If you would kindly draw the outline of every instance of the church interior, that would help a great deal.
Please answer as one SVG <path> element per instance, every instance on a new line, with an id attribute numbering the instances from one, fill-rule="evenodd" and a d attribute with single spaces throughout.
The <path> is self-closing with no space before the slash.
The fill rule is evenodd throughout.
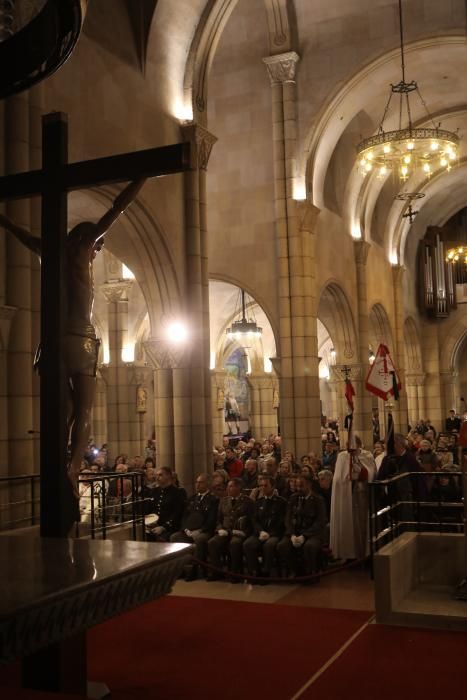
<path id="1" fill-rule="evenodd" d="M 64 1 L 82 21 L 76 45 L 57 70 L 0 100 L 0 179 L 46 167 L 41 141 L 44 115 L 66 114 L 69 164 L 180 144 L 187 144 L 188 161 L 157 176 L 143 174 L 144 184 L 105 236 L 92 264 L 92 321 L 98 350 L 88 445 L 116 467 L 121 455 L 148 457 L 176 474 L 179 486 L 192 497 L 199 474 L 212 475 L 226 446 L 269 441 L 281 459 L 315 455 L 321 465 L 330 430 L 347 450 L 349 405 L 352 429 L 372 455 L 375 442 L 387 438 L 389 416 L 393 433 L 406 435 L 422 424 L 448 441 L 447 416 L 467 422 L 467 193 L 467 71 L 467 5 L 462 0 L 108 0 Z M 151 604 L 149 595 L 139 600 L 162 626 L 176 618 L 157 684 L 141 670 L 127 684 L 114 668 L 132 657 L 132 642 L 150 648 L 164 628 L 151 637 L 134 611 L 98 625 L 88 638 L 91 677 L 113 678 L 115 699 L 211 697 L 233 669 L 223 665 L 191 690 L 179 677 L 176 633 L 217 654 L 207 628 L 183 627 L 179 619 L 212 617 L 212 625 L 232 619 L 232 640 L 243 644 L 251 632 L 265 662 L 294 664 L 282 647 L 293 648 L 299 669 L 294 679 L 268 685 L 268 696 L 280 700 L 339 697 L 348 683 L 361 684 L 361 698 L 404 696 L 430 698 L 461 681 L 466 614 L 450 608 L 448 623 L 408 621 L 417 604 L 394 622 L 388 586 L 405 586 L 408 559 L 346 567 L 344 555 L 313 586 L 294 581 L 257 586 L 254 581 L 176 581 L 171 595 Z M 39 258 L 9 231 L 5 218 L 44 242 L 41 196 L 8 197 L 0 184 L 0 557 L 2 541 L 39 531 L 39 520 L 28 526 L 30 502 L 39 518 L 38 475 L 47 467 L 41 447 L 41 379 L 34 366 L 41 335 L 45 279 Z M 66 229 L 104 220 L 130 179 L 97 178 L 90 185 L 68 190 Z M 0 49 L 45 11 L 51 0 L 0 0 Z M 433 544 L 405 532 L 404 544 L 432 576 L 429 557 L 451 556 L 461 563 L 447 566 L 450 583 L 467 575 L 461 525 L 458 544 Z M 420 686 L 404 664 L 415 646 L 417 663 L 433 649 L 445 655 L 452 673 Z M 262 667 L 226 689 L 224 697 L 253 699 L 272 678 Z M 370 667 L 384 673 L 384 660 L 371 657 L 373 645 L 387 645 L 396 673 L 384 691 L 357 654 L 369 654 Z M 14 685 L 9 667 L 0 667 L 0 689 L 6 683 L 11 698 L 49 698 L 47 683 L 25 691 Z M 369 373 L 384 365 L 380 373 L 381 393 L 367 390 Z M 466 437 L 453 461 L 465 473 Z M 113 636 L 122 644 L 114 660 L 108 654 Z M 270 650 L 257 631 L 263 627 L 274 640 Z M 386 366 L 385 351 L 394 369 L 395 391 Z M 237 658 L 240 668 L 250 664 L 243 649 Z M 384 612 L 375 622 L 375 595 Z M 200 652 L 201 676 L 210 675 Z M 270 609 L 279 621 L 269 629 Z M 193 659 L 185 675 L 197 671 Z M 222 643 L 235 659 L 227 637 Z"/>

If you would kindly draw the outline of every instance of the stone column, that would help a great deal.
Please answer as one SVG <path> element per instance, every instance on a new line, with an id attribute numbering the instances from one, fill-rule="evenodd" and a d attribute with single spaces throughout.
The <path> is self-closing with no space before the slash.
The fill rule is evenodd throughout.
<path id="1" fill-rule="evenodd" d="M 417 381 L 417 375 L 411 374 L 406 374 L 406 384 L 408 407 L 408 414 L 409 424 L 414 428 L 420 415 L 418 400 Z"/>
<path id="2" fill-rule="evenodd" d="M 170 347 L 166 340 L 152 338 L 144 343 L 144 349 L 154 371 L 154 405 L 156 448 L 156 460 L 157 466 L 167 466 L 175 470 L 174 407 L 173 369 L 174 361 L 170 351 Z"/>
<path id="3" fill-rule="evenodd" d="M 192 339 L 190 370 L 192 438 L 192 459 L 195 464 L 207 465 L 211 456 L 212 446 L 212 423 L 210 361 L 210 351 L 208 255 L 206 204 L 206 170 L 212 147 L 217 139 L 204 128 L 190 121 L 181 127 L 183 139 L 191 144 L 191 168 L 185 174 L 185 218 L 186 290 L 187 308 Z"/>
<path id="4" fill-rule="evenodd" d="M 403 286 L 404 280 L 405 267 L 401 265 L 392 265 L 393 280 L 394 300 L 394 313 L 395 325 L 394 340 L 396 345 L 395 352 L 393 356 L 395 365 L 398 371 L 401 383 L 401 388 L 399 401 L 395 402 L 395 407 L 393 411 L 393 415 L 395 426 L 395 431 L 406 434 L 409 421 L 408 415 L 407 397 L 405 375 L 405 350 L 404 325 L 404 290 Z"/>
<path id="5" fill-rule="evenodd" d="M 357 414 L 357 401 L 361 388 L 363 372 L 363 367 L 359 364 L 345 365 L 337 364 L 330 367 L 332 381 L 334 382 L 338 412 L 339 427 L 340 431 L 340 444 L 341 448 L 346 448 L 348 434 L 344 427 L 346 417 L 350 411 L 345 395 L 345 382 L 346 370 L 349 370 L 348 377 L 352 383 L 355 391 L 354 404 L 355 409 L 353 426 L 354 434 L 360 435 L 367 449 L 371 449 L 372 443 L 368 446 L 363 439 L 362 433 L 357 428 L 356 418 Z"/>
<path id="6" fill-rule="evenodd" d="M 222 370 L 213 369 L 211 372 L 212 401 L 211 399 L 213 423 L 213 434 L 212 438 L 213 444 L 218 446 L 222 445 L 222 441 L 225 430 L 225 415 L 224 392 L 226 372 Z"/>
<path id="7" fill-rule="evenodd" d="M 361 378 L 356 385 L 356 394 L 354 422 L 354 430 L 361 438 L 367 449 L 371 449 L 373 444 L 372 417 L 372 397 L 366 390 L 364 384 L 369 367 L 369 318 L 367 295 L 367 287 L 366 266 L 370 244 L 362 240 L 354 240 L 354 252 L 356 267 L 357 291 L 357 302 L 359 357 L 360 363 L 362 367 Z"/>
<path id="8" fill-rule="evenodd" d="M 152 386 L 153 378 L 153 370 L 146 366 L 133 365 L 130 371 L 130 396 L 129 417 L 130 439 L 133 446 L 133 455 L 139 454 L 144 457 L 144 450 L 147 440 L 151 437 L 153 430 L 153 412 L 150 406 L 154 404 L 154 399 Z"/>
<path id="9" fill-rule="evenodd" d="M 122 349 L 126 346 L 128 338 L 128 293 L 132 286 L 133 280 L 119 280 L 102 284 L 101 289 L 108 304 L 109 356 L 109 362 L 106 373 L 107 379 L 107 409 L 109 454 L 111 458 L 115 458 L 117 454 L 124 452 L 131 456 L 134 446 L 130 440 L 130 404 L 134 405 L 130 398 L 129 383 L 129 369 L 132 365 L 122 360 Z"/>
<path id="10" fill-rule="evenodd" d="M 441 405 L 444 412 L 444 416 L 448 415 L 449 410 L 453 409 L 458 410 L 456 408 L 459 402 L 458 397 L 459 397 L 458 382 L 458 372 L 450 370 L 445 371 L 441 371 L 440 374 L 442 391 L 441 396 Z"/>
<path id="11" fill-rule="evenodd" d="M 32 333 L 32 281 L 32 254 L 9 233 L 5 233 L 6 239 L 6 279 L 5 302 L 7 306 L 16 307 L 17 311 L 12 320 L 7 358 L 8 428 L 8 462 L 10 474 L 24 473 L 38 469 L 38 464 L 34 464 L 34 441 L 28 430 L 37 429 L 39 425 L 34 423 L 33 404 L 33 367 L 34 339 Z M 5 121 L 4 144 L 6 174 L 30 170 L 29 92 L 24 92 L 6 99 L 4 117 Z M 6 206 L 6 215 L 17 224 L 30 230 L 31 222 L 29 200 L 9 200 Z"/>
<path id="12" fill-rule="evenodd" d="M 315 443 L 319 438 L 319 388 L 316 331 L 316 312 L 313 308 L 313 286 L 311 277 L 313 253 L 309 238 L 310 226 L 308 221 L 301 230 L 300 224 L 307 216 L 306 211 L 298 211 L 293 191 L 296 169 L 297 117 L 297 101 L 295 75 L 299 56 L 294 51 L 264 58 L 271 82 L 276 224 L 276 233 L 278 245 L 278 273 L 280 352 L 280 425 L 285 449 L 289 449 L 296 454 L 306 452 L 311 448 L 316 449 Z"/>

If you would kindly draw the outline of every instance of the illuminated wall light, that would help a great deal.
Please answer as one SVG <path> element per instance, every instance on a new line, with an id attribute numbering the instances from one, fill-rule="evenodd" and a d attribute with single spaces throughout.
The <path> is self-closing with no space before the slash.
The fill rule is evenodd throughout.
<path id="1" fill-rule="evenodd" d="M 185 342 L 188 338 L 188 330 L 187 325 L 180 321 L 172 321 L 166 325 L 165 334 L 168 340 L 173 343 L 181 343 Z"/>
<path id="2" fill-rule="evenodd" d="M 361 230 L 359 224 L 354 223 L 352 226 L 351 232 L 352 238 L 357 239 L 361 239 L 362 235 Z"/>
<path id="3" fill-rule="evenodd" d="M 215 351 L 210 351 L 210 370 L 214 370 L 216 366 L 216 355 Z"/>
<path id="4" fill-rule="evenodd" d="M 192 105 L 188 102 L 183 101 L 180 99 L 176 100 L 173 108 L 173 113 L 176 118 L 180 121 L 193 121 L 193 110 Z"/>
<path id="5" fill-rule="evenodd" d="M 128 363 L 132 363 L 134 360 L 134 345 L 129 345 L 124 347 L 123 346 L 121 353 L 121 358 L 123 362 Z"/>
<path id="6" fill-rule="evenodd" d="M 122 278 L 125 279 L 135 279 L 135 277 L 131 270 L 124 264 L 122 262 Z"/>
<path id="7" fill-rule="evenodd" d="M 392 252 L 389 257 L 389 262 L 390 260 L 391 265 L 397 265 L 398 263 L 398 257 L 396 252 Z"/>
<path id="8" fill-rule="evenodd" d="M 306 182 L 299 180 L 295 180 L 293 186 L 293 199 L 299 201 L 303 201 L 307 199 Z"/>
<path id="9" fill-rule="evenodd" d="M 264 357 L 263 362 L 264 372 L 267 373 L 272 373 L 273 367 L 270 358 L 266 357 Z"/>

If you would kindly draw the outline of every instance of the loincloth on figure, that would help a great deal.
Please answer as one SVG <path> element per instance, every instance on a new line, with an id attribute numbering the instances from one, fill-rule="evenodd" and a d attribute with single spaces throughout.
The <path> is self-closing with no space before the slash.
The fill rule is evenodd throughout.
<path id="1" fill-rule="evenodd" d="M 65 364 L 68 376 L 81 375 L 96 377 L 100 340 L 95 337 L 93 337 L 69 333 L 64 338 L 64 348 Z"/>

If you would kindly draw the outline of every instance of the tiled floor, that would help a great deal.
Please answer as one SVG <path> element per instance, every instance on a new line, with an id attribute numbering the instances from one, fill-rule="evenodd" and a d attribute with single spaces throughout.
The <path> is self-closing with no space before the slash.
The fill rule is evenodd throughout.
<path id="1" fill-rule="evenodd" d="M 172 595 L 189 596 L 204 598 L 218 598 L 248 602 L 278 603 L 292 605 L 374 611 L 374 599 L 373 582 L 367 569 L 353 568 L 351 569 L 327 574 L 322 577 L 320 582 L 311 586 L 283 584 L 270 584 L 266 586 L 251 585 L 247 583 L 235 584 L 224 582 L 208 582 L 201 580 L 188 583 L 183 581 L 178 581 L 174 587 Z"/>

